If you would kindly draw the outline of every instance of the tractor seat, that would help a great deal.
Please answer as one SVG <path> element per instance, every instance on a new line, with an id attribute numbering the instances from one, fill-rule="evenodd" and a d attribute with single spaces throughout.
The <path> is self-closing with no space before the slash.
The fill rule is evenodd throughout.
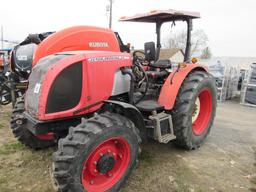
<path id="1" fill-rule="evenodd" d="M 149 66 L 154 68 L 167 69 L 171 68 L 172 66 L 171 61 L 168 59 L 164 60 L 159 60 L 154 63 L 150 64 Z"/>

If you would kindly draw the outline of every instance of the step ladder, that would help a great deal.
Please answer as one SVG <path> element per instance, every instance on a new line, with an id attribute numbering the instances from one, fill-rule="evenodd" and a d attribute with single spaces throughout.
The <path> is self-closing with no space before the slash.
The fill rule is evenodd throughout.
<path id="1" fill-rule="evenodd" d="M 172 119 L 171 115 L 164 112 L 158 113 L 156 111 L 152 113 L 154 114 L 150 116 L 149 115 L 149 119 L 153 121 L 154 123 L 154 139 L 160 142 L 161 143 L 165 143 L 165 144 L 172 140 L 176 139 L 176 136 L 174 135 Z"/>

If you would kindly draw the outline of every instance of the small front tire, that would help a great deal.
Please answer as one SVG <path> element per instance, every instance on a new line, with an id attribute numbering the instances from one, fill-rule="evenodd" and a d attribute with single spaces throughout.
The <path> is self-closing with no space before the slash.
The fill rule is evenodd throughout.
<path id="1" fill-rule="evenodd" d="M 23 113 L 25 110 L 24 97 L 22 97 L 18 99 L 13 109 L 11 117 L 11 121 L 10 126 L 12 130 L 14 136 L 23 144 L 31 148 L 36 150 L 41 149 L 47 148 L 52 146 L 55 145 L 55 141 L 52 139 L 47 139 L 47 135 L 43 135 L 37 136 L 31 133 L 26 127 L 26 120 Z M 44 141 L 44 139 L 40 139 L 39 137 L 46 138 Z"/>

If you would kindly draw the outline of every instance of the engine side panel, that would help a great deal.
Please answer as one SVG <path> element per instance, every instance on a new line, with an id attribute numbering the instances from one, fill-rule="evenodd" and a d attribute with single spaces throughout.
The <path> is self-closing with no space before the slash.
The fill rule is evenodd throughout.
<path id="1" fill-rule="evenodd" d="M 122 70 L 120 70 L 115 73 L 114 82 L 112 90 L 112 94 L 110 95 L 114 96 L 129 92 L 130 90 L 130 83 L 131 79 L 129 75 L 123 75 L 121 71 Z"/>
<path id="2" fill-rule="evenodd" d="M 197 64 L 189 64 L 184 68 L 180 68 L 180 70 L 178 71 L 176 70 L 169 75 L 164 84 L 161 90 L 160 95 L 158 100 L 158 104 L 164 106 L 165 109 L 167 110 L 171 110 L 174 106 L 179 90 L 184 80 L 191 71 L 196 70 L 207 71 L 209 70 L 205 67 Z"/>
<path id="3" fill-rule="evenodd" d="M 34 55 L 33 66 L 39 61 L 39 59 L 51 54 L 59 52 L 73 51 L 78 50 L 92 50 L 107 51 L 120 52 L 119 44 L 115 34 L 112 30 L 103 28 L 87 26 L 75 26 L 77 27 L 72 27 L 62 30 L 51 35 L 41 42 L 38 47 Z"/>

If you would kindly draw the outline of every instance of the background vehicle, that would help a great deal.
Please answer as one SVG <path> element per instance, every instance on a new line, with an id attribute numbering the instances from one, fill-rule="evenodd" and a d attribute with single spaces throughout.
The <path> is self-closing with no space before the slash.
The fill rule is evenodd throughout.
<path id="1" fill-rule="evenodd" d="M 11 126 L 14 134 L 22 143 L 33 148 L 38 149 L 54 145 L 58 140 L 58 150 L 53 156 L 53 176 L 57 188 L 61 191 L 117 191 L 130 174 L 136 163 L 140 149 L 140 144 L 143 139 L 152 138 L 161 143 L 167 143 L 172 140 L 179 146 L 189 150 L 199 148 L 209 133 L 216 113 L 216 90 L 214 80 L 205 67 L 197 64 L 189 64 L 190 58 L 190 45 L 192 25 L 192 19 L 199 18 L 198 13 L 176 11 L 172 10 L 163 10 L 122 18 L 121 21 L 149 22 L 156 23 L 157 39 L 156 50 L 154 42 L 145 43 L 144 58 L 140 53 L 135 51 L 132 56 L 128 53 L 122 52 L 120 44 L 115 33 L 111 30 L 95 27 L 82 26 L 70 28 L 56 33 L 50 36 L 39 45 L 34 55 L 34 66 L 29 78 L 29 84 L 24 101 L 22 97 L 16 104 L 12 113 Z M 164 22 L 183 21 L 187 23 L 187 44 L 184 63 L 179 64 L 176 69 L 172 70 L 172 63 L 168 60 L 159 60 L 159 54 L 161 46 L 160 37 L 160 29 Z M 56 52 L 59 44 L 71 46 L 63 52 Z M 82 51 L 73 51 L 80 47 Z"/>
<path id="2" fill-rule="evenodd" d="M 32 68 L 33 55 L 36 48 L 38 44 L 40 44 L 42 40 L 49 36 L 53 32 L 46 32 L 48 33 L 35 34 L 31 34 L 23 41 L 19 44 L 14 47 L 14 49 L 9 49 L 5 50 L 6 55 L 5 64 L 2 68 L 1 76 L 0 93 L 0 105 L 6 105 L 12 102 L 14 107 L 17 98 L 23 96 L 27 88 L 28 78 Z"/>
<path id="3" fill-rule="evenodd" d="M 9 64 L 10 54 L 12 50 L 13 49 L 0 49 L 0 105 L 5 105 L 10 103 L 10 99 L 9 101 L 7 94 L 8 96 L 8 88 L 5 83 L 7 82 L 6 72 L 9 71 Z"/>

